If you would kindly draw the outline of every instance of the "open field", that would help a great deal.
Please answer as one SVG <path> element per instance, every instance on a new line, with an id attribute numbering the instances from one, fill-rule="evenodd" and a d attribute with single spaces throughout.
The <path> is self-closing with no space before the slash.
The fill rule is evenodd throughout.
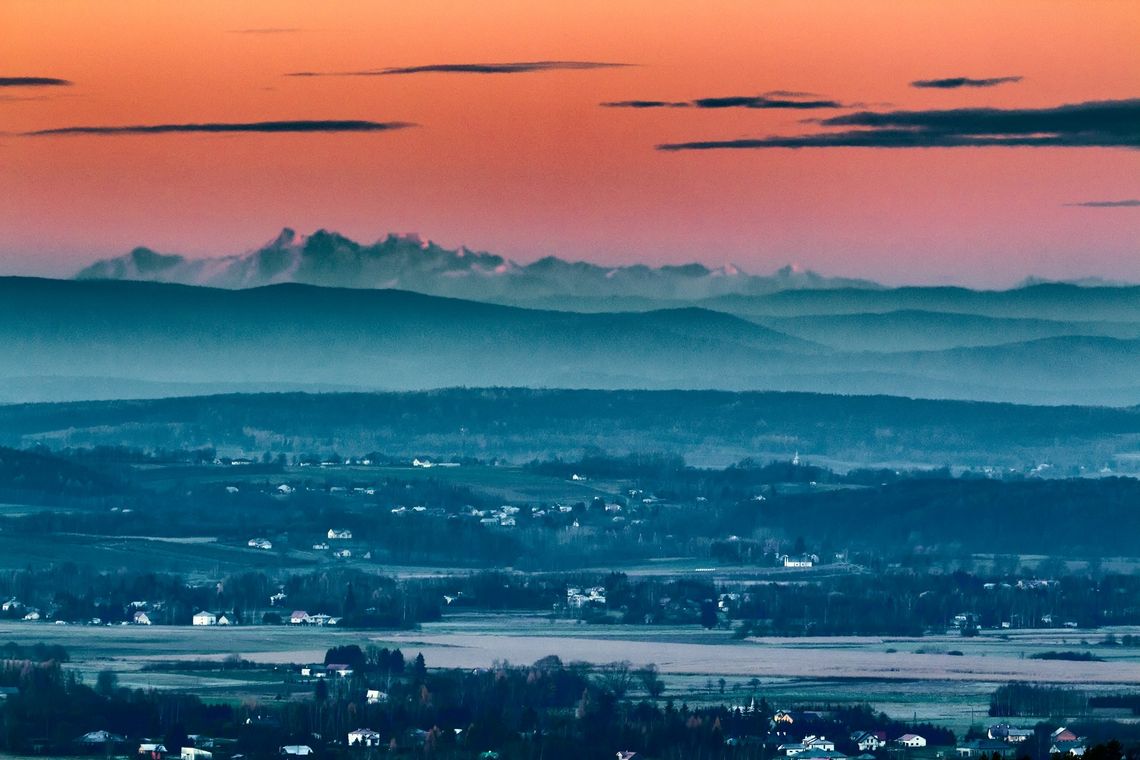
<path id="1" fill-rule="evenodd" d="M 115 537 L 68 534 L 23 535 L 0 533 L 0 569 L 12 569 L 70 562 L 109 569 L 149 570 L 159 572 L 183 573 L 187 575 L 216 577 L 225 573 L 260 568 L 305 567 L 308 563 L 292 558 L 284 558 L 276 553 L 223 544 L 210 540 L 189 542 L 147 537 Z"/>
<path id="2" fill-rule="evenodd" d="M 288 698 L 307 694 L 311 687 L 298 681 L 289 665 L 321 661 L 328 647 L 353 643 L 400 647 L 408 658 L 422 651 L 430 667 L 482 668 L 501 660 L 524 665 L 552 653 L 566 661 L 656 663 L 667 683 L 667 695 L 679 701 L 743 703 L 755 695 L 780 705 L 867 702 L 897 717 L 930 720 L 960 730 L 985 717 L 990 692 L 1009 680 L 1046 681 L 1096 693 L 1135 691 L 1140 683 L 1140 650 L 1094 647 L 1106 631 L 1032 630 L 965 638 L 954 635 L 907 638 L 871 637 L 732 639 L 728 632 L 679 627 L 594 626 L 524 614 L 464 614 L 413 631 L 380 633 L 330 628 L 247 627 L 235 628 L 62 626 L 24 623 L 0 623 L 0 641 L 60 643 L 72 653 L 73 666 L 90 682 L 101 669 L 115 670 L 123 686 L 189 690 L 215 700 Z M 153 661 L 219 659 L 233 653 L 281 669 L 231 672 L 144 672 L 143 666 Z M 1092 650 L 1106 662 L 1075 662 L 1028 659 L 1031 654 L 1051 649 Z M 1118 636 L 1140 629 L 1113 629 Z M 723 694 L 718 679 L 726 681 Z"/>
<path id="3" fill-rule="evenodd" d="M 620 490 L 623 484 L 616 482 L 574 481 L 510 466 L 481 466 L 437 467 L 336 465 L 329 467 L 311 467 L 290 466 L 280 473 L 269 473 L 237 467 L 197 466 L 145 466 L 133 468 L 138 482 L 154 488 L 169 487 L 188 482 L 235 485 L 250 484 L 276 484 L 289 481 L 308 480 L 314 483 L 341 482 L 377 483 L 392 479 L 407 482 L 434 481 L 445 485 L 466 486 L 477 492 L 511 501 L 581 501 Z"/>

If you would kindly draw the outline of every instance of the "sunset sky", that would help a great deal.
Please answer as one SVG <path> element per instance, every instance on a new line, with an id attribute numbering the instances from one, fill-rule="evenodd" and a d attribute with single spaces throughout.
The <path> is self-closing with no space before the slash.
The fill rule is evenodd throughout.
<path id="1" fill-rule="evenodd" d="M 380 2 L 4 0 L 0 7 L 0 274 L 68 275 L 87 263 L 140 245 L 197 257 L 255 249 L 286 225 L 305 233 L 324 227 L 368 243 L 391 232 L 417 232 L 446 246 L 465 245 L 527 262 L 549 254 L 606 263 L 732 263 L 757 274 L 791 263 L 828 273 L 890 282 L 1007 286 L 1029 275 L 1140 280 L 1140 4 L 1134 0 L 1019 2 L 787 2 L 441 1 Z"/>

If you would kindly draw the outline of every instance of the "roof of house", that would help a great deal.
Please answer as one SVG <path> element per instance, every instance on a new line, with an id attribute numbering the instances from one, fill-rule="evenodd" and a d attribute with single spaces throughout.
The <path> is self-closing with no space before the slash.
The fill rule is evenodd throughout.
<path id="1" fill-rule="evenodd" d="M 1009 745 L 1002 741 L 991 739 L 977 739 L 962 742 L 958 744 L 958 749 L 967 749 L 981 751 L 1001 751 L 1009 749 Z"/>
<path id="2" fill-rule="evenodd" d="M 1058 752 L 1066 752 L 1071 749 L 1084 747 L 1087 743 L 1081 739 L 1075 740 L 1053 742 L 1053 747 L 1056 747 Z"/>
<path id="3" fill-rule="evenodd" d="M 113 734 L 105 730 L 96 730 L 88 733 L 80 737 L 77 741 L 85 743 L 93 743 L 114 742 L 125 741 L 124 737 Z"/>
<path id="4" fill-rule="evenodd" d="M 813 747 L 805 750 L 795 755 L 796 758 L 802 758 L 806 760 L 844 760 L 847 756 L 840 752 L 833 750 L 824 750 Z"/>

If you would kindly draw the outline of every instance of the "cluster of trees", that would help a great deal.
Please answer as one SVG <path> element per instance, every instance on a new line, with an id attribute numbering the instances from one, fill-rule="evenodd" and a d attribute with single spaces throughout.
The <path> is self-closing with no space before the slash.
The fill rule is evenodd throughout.
<path id="1" fill-rule="evenodd" d="M 861 547 L 887 551 L 891 548 L 956 548 L 967 553 L 1055 554 L 1058 547 L 1057 525 L 1065 525 L 1064 546 L 1069 557 L 1129 556 L 1134 548 L 1129 537 L 1140 531 L 1140 514 L 1133 508 L 1140 498 L 1140 480 L 1124 478 L 1001 481 L 972 478 L 911 478 L 873 488 L 847 489 L 791 496 L 758 509 L 751 523 L 797 535 L 812 535 L 833 546 Z M 1104 531 L 1103 525 L 1119 526 L 1120 530 Z M 1072 520 L 1078 513 L 1084 519 Z"/>
<path id="2" fill-rule="evenodd" d="M 67 506 L 102 505 L 108 498 L 125 492 L 127 486 L 118 478 L 103 470 L 51 455 L 45 450 L 22 450 L 0 447 L 0 502 L 63 505 Z"/>
<path id="3" fill-rule="evenodd" d="M 5 613 L 18 618 L 29 608 L 39 609 L 46 618 L 78 623 L 97 618 L 104 623 L 130 621 L 141 600 L 153 624 L 189 625 L 192 615 L 201 609 L 224 613 L 237 624 L 282 624 L 294 608 L 340 617 L 342 627 L 401 629 L 439 619 L 449 610 L 529 610 L 574 615 L 591 622 L 654 625 L 735 626 L 737 635 L 920 635 L 928 631 L 946 631 L 960 614 L 966 616 L 963 633 L 974 633 L 979 628 L 1059 626 L 1070 621 L 1083 627 L 1140 622 L 1140 576 L 1108 574 L 1096 579 L 1083 574 L 1065 575 L 1055 582 L 1018 584 L 1018 578 L 957 571 L 949 574 L 898 572 L 821 574 L 804 583 L 739 584 L 691 578 L 583 572 L 545 573 L 478 571 L 466 575 L 397 579 L 347 567 L 331 567 L 306 573 L 255 571 L 233 573 L 211 583 L 188 583 L 183 575 L 122 570 L 111 574 L 68 562 L 42 569 L 0 571 L 0 597 L 18 599 L 26 606 Z M 573 610 L 565 609 L 567 587 L 606 587 L 606 604 Z M 1136 637 L 1109 637 L 1099 643 L 1104 646 L 1130 646 Z M 1064 652 L 1037 655 L 1050 658 L 1084 658 L 1096 655 Z M 270 597 L 285 594 L 278 606 L 270 606 Z"/>
<path id="4" fill-rule="evenodd" d="M 989 713 L 992 717 L 1047 716 L 1082 716 L 1088 714 L 1089 702 L 1088 694 L 1080 690 L 1061 686 L 1018 682 L 1012 682 L 997 688 L 991 695 Z"/>
<path id="5" fill-rule="evenodd" d="M 193 615 L 200 610 L 226 613 L 233 624 L 283 623 L 293 608 L 342 617 L 344 627 L 405 628 L 439 618 L 443 592 L 433 583 L 399 583 L 394 578 L 343 568 L 306 573 L 243 572 L 225 576 L 218 582 L 189 583 L 183 575 L 133 571 L 105 572 L 66 562 L 37 570 L 0 571 L 0 597 L 19 599 L 25 606 L 9 610 L 8 617 L 21 617 L 27 609 L 39 609 L 45 619 L 84 623 L 97 619 L 103 623 L 131 622 L 135 611 L 145 611 L 153 624 L 190 625 Z M 288 609 L 270 607 L 270 596 L 285 592 Z"/>
<path id="6" fill-rule="evenodd" d="M 48 662 L 65 663 L 69 661 L 69 655 L 66 649 L 60 645 L 54 644 L 47 644 L 40 642 L 29 645 L 10 641 L 0 647 L 0 660 L 17 661 Z"/>
<path id="7" fill-rule="evenodd" d="M 364 726 L 380 733 L 383 747 L 396 753 L 440 758 L 468 758 L 491 750 L 503 758 L 604 758 L 625 750 L 668 760 L 687 758 L 771 758 L 778 744 L 799 739 L 804 732 L 835 737 L 840 751 L 856 754 L 847 738 L 854 731 L 883 731 L 889 738 L 910 732 L 922 734 L 932 746 L 953 746 L 957 737 L 943 726 L 897 721 L 864 705 L 810 705 L 821 717 L 780 733 L 771 733 L 772 706 L 762 697 L 747 707 L 677 705 L 653 666 L 639 668 L 620 662 L 596 667 L 548 656 L 526 667 L 500 663 L 486 670 L 429 670 L 421 654 L 408 663 L 400 650 L 348 644 L 328 649 L 324 662 L 351 665 L 356 672 L 347 685 L 318 679 L 309 698 L 272 703 L 206 704 L 194 696 L 167 691 L 122 689 L 111 672 L 100 673 L 93 688 L 60 665 L 67 653 L 45 648 L 4 649 L 8 653 L 29 655 L 29 659 L 4 661 L 0 668 L 0 686 L 14 686 L 19 690 L 0 704 L 0 750 L 15 753 L 45 752 L 65 754 L 81 751 L 75 740 L 89 731 L 106 730 L 131 740 L 160 739 L 172 754 L 193 743 L 190 734 L 231 741 L 231 751 L 259 759 L 275 756 L 283 744 L 309 744 L 325 757 L 350 757 L 345 738 L 349 731 Z M 1080 691 L 1013 682 L 994 691 L 994 716 L 1081 714 L 1090 702 Z M 1079 722 L 1069 727 L 1099 744 L 1089 751 L 1098 760 L 1140 758 L 1140 726 Z M 1026 746 L 1026 756 L 1045 758 L 1040 747 L 1051 726 L 1039 725 L 1041 740 Z M 378 702 L 364 699 L 366 688 L 383 688 L 386 697 Z"/>

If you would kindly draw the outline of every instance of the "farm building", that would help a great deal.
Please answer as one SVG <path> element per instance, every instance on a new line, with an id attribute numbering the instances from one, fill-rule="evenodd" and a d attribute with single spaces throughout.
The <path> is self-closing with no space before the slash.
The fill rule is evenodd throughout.
<path id="1" fill-rule="evenodd" d="M 357 729 L 348 733 L 347 738 L 347 743 L 349 747 L 378 747 L 381 743 L 381 737 L 379 733 L 370 729 Z"/>
<path id="2" fill-rule="evenodd" d="M 1018 751 L 1008 743 L 1003 741 L 992 739 L 979 739 L 963 742 L 957 746 L 956 753 L 959 758 L 991 758 L 995 755 L 1002 757 L 1014 757 Z"/>

